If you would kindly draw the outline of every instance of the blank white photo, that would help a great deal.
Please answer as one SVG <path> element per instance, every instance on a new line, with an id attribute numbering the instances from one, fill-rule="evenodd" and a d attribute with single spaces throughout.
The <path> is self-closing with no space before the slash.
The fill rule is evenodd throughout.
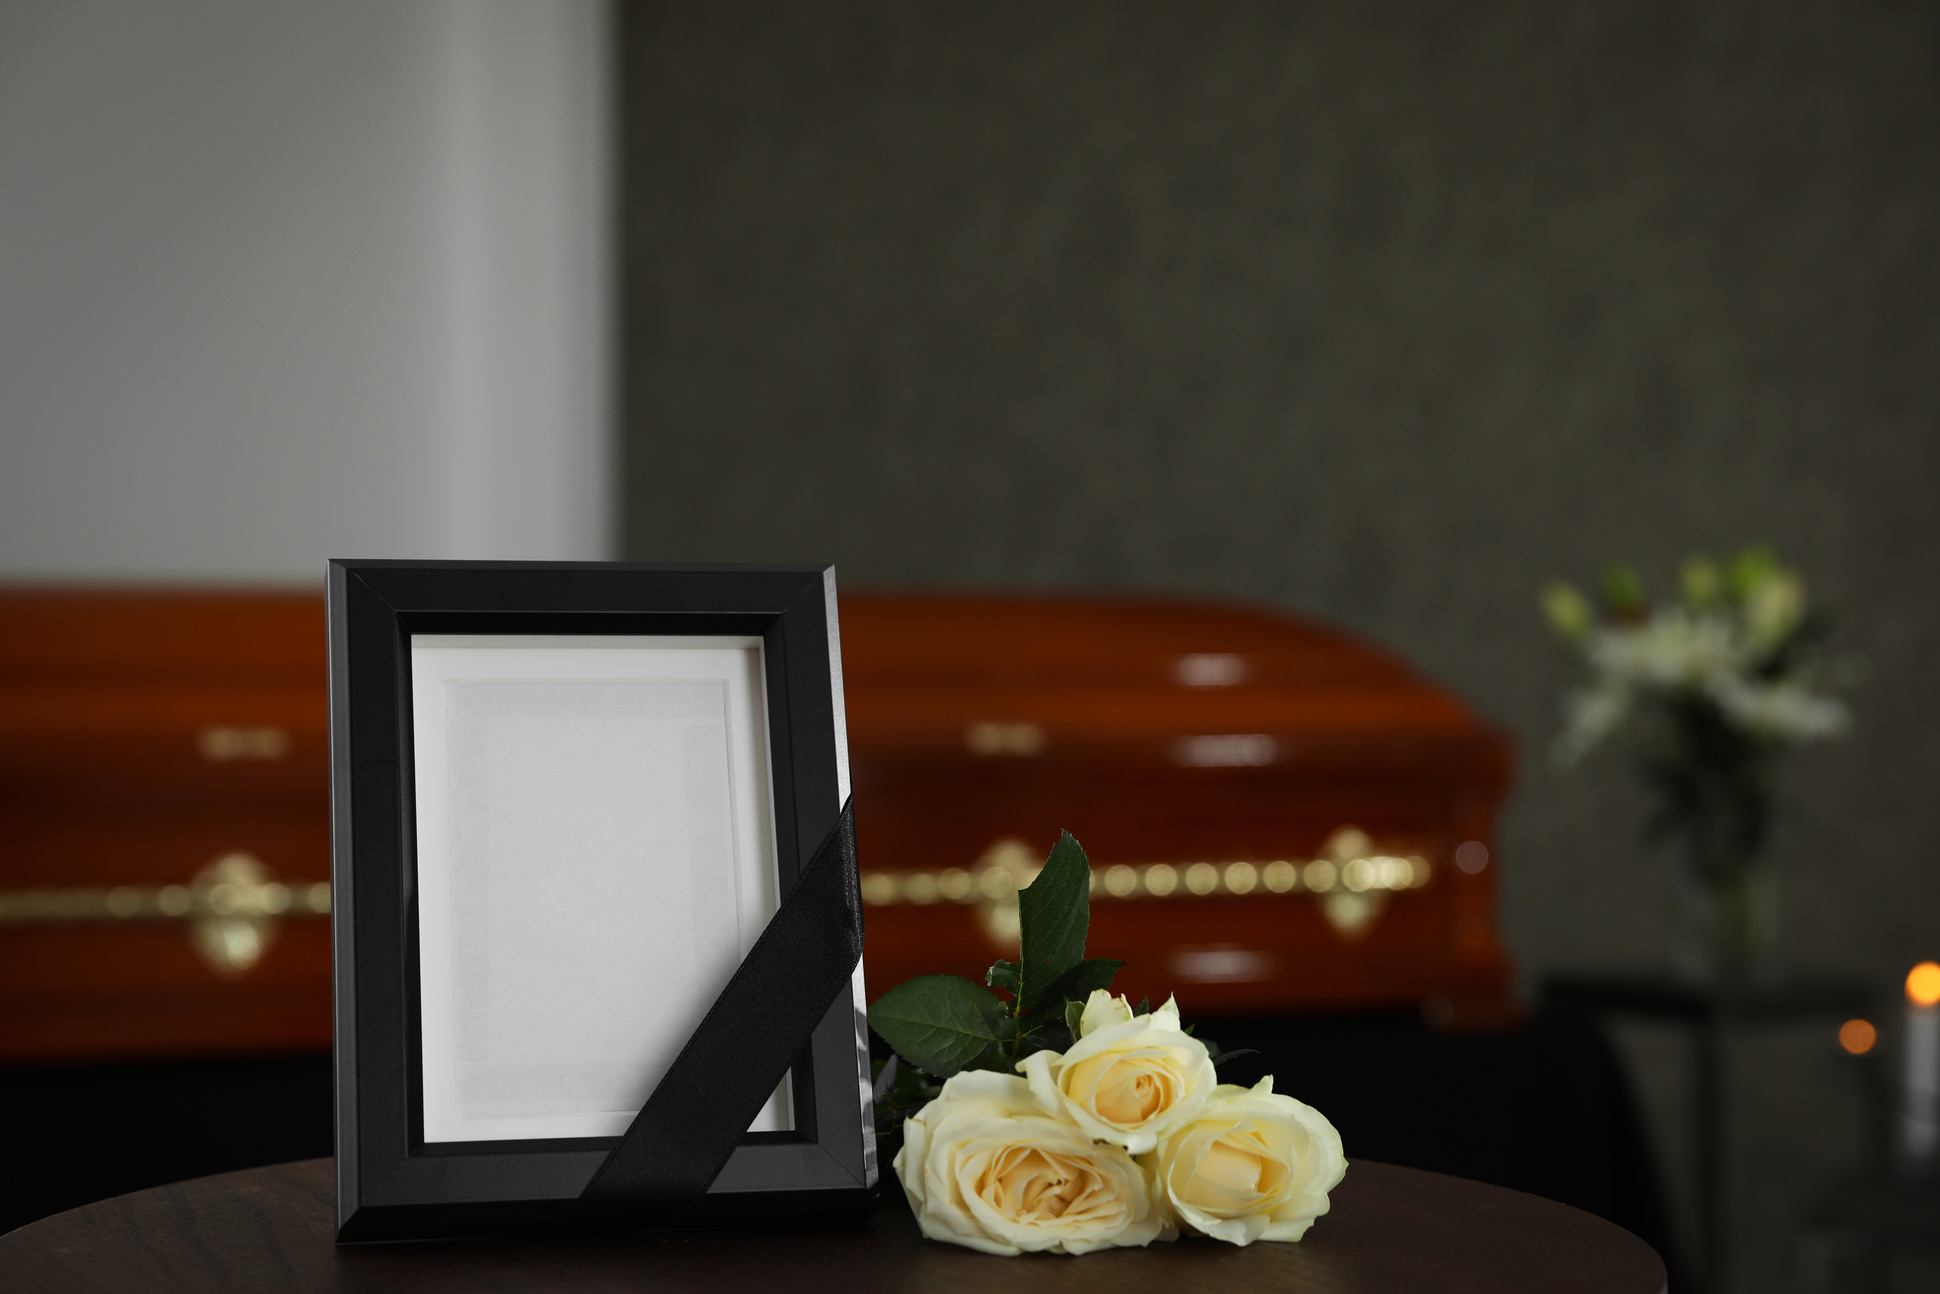
<path id="1" fill-rule="evenodd" d="M 411 647 L 425 1140 L 439 1142 L 618 1135 L 623 1132 L 777 908 L 777 877 L 761 640 L 754 637 L 415 635 Z M 751 1130 L 791 1128 L 785 1081 Z"/>

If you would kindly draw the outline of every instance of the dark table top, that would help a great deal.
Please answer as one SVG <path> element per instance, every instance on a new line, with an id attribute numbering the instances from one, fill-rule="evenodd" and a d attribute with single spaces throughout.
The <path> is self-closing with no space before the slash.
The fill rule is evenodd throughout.
<path id="1" fill-rule="evenodd" d="M 1243 1249 L 1202 1238 L 1070 1258 L 1051 1254 L 1002 1259 L 922 1240 L 908 1208 L 889 1198 L 871 1223 L 830 1228 L 586 1239 L 508 1238 L 502 1240 L 342 1246 L 334 1244 L 332 1160 L 320 1159 L 219 1175 L 134 1193 L 50 1217 L 0 1237 L 0 1270 L 10 1291 L 405 1291 L 652 1290 L 701 1291 L 788 1287 L 792 1294 L 859 1291 L 954 1294 L 1004 1290 L 1109 1290 L 1116 1294 L 1302 1290 L 1320 1294 L 1664 1294 L 1665 1269 L 1649 1246 L 1592 1215 L 1533 1196 L 1432 1173 L 1357 1160 L 1333 1195 L 1333 1207 L 1299 1244 L 1258 1243 Z"/>
<path id="2" fill-rule="evenodd" d="M 1780 1023 L 1810 1018 L 1866 1014 L 1880 1006 L 1874 986 L 1863 981 L 1820 975 L 1797 975 L 1766 982 L 1700 984 L 1669 974 L 1629 973 L 1551 975 L 1544 983 L 1544 998 L 1550 1006 L 1580 1007 L 1703 1022 L 1728 1020 L 1743 1023 Z"/>

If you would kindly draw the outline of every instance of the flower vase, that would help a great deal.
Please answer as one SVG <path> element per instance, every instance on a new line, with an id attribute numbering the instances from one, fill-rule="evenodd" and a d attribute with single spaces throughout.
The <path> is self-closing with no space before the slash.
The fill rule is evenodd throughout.
<path id="1" fill-rule="evenodd" d="M 1778 977 L 1779 897 L 1776 869 L 1765 855 L 1737 858 L 1724 865 L 1699 866 L 1688 852 L 1679 852 L 1673 880 L 1672 951 L 1675 967 L 1684 978 L 1698 983 L 1723 986 L 1768 983 Z"/>

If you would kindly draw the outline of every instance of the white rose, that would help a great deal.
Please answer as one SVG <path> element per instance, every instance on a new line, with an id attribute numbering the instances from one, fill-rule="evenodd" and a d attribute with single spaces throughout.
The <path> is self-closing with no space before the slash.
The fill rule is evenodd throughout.
<path id="1" fill-rule="evenodd" d="M 1081 1037 L 1066 1053 L 1037 1052 L 1018 1063 L 1039 1106 L 1045 1113 L 1071 1119 L 1090 1137 L 1123 1146 L 1134 1155 L 1149 1151 L 1167 1131 L 1198 1116 L 1218 1081 L 1205 1045 L 1181 1030 L 1176 1002 L 1171 999 L 1155 1013 L 1118 1020 L 1096 993 L 1087 1007 Z M 1099 1006 L 1097 1027 L 1090 1027 L 1094 1006 Z"/>
<path id="2" fill-rule="evenodd" d="M 1109 1025 L 1127 1022 L 1133 1018 L 1134 1012 L 1128 1000 L 1122 996 L 1113 997 L 1107 990 L 1097 989 L 1090 994 L 1081 1017 L 1079 1036 L 1081 1038 Z"/>
<path id="3" fill-rule="evenodd" d="M 1153 1174 L 1154 1192 L 1177 1223 L 1190 1230 L 1243 1246 L 1257 1240 L 1296 1241 L 1329 1206 L 1328 1192 L 1344 1178 L 1346 1164 L 1338 1131 L 1318 1111 L 1288 1096 L 1273 1094 L 1270 1076 L 1251 1089 L 1221 1084 L 1198 1119 L 1172 1133 L 1138 1162 Z"/>
<path id="4" fill-rule="evenodd" d="M 1164 1216 L 1151 1199 L 1142 1170 L 1119 1147 L 1094 1144 L 1078 1127 L 1040 1114 L 1023 1079 L 997 1073 L 970 1070 L 948 1079 L 939 1095 L 904 1123 L 905 1144 L 892 1163 L 926 1237 L 1000 1255 L 1042 1250 L 1079 1255 L 1101 1247 L 1147 1245 L 1165 1230 Z"/>

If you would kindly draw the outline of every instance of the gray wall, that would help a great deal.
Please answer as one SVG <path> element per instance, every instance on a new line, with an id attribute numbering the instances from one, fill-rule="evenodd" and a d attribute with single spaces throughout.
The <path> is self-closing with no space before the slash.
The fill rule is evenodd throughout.
<path id="1" fill-rule="evenodd" d="M 1633 842 L 1640 807 L 1623 765 L 1606 759 L 1565 777 L 1541 764 L 1573 666 L 1538 622 L 1537 585 L 1626 555 L 1665 585 L 1685 552 L 1768 540 L 1799 565 L 1868 669 L 1853 740 L 1795 761 L 1799 822 L 1784 844 L 1788 958 L 1891 981 L 1940 947 L 1940 671 L 1940 513 L 1930 504 L 1940 462 L 1940 15 L 1921 4 L 1495 0 L 1458 6 L 1172 3 L 993 7 L 816 0 L 787 6 L 639 5 L 624 32 L 625 551 L 638 558 L 834 558 L 849 583 L 1192 591 L 1250 599 L 1324 617 L 1401 651 L 1522 738 L 1526 767 L 1505 828 L 1503 922 L 1523 970 L 1649 964 L 1666 956 L 1665 871 Z M 1839 1079 L 1824 1034 L 1754 1064 L 1795 1074 L 1803 1103 Z M 1777 1161 L 1798 1148 L 1776 1121 L 1742 1152 Z M 1819 1134 L 1830 1157 L 1851 1129 Z"/>
<path id="2" fill-rule="evenodd" d="M 0 579 L 320 582 L 328 556 L 609 557 L 615 544 L 611 483 L 608 17 L 605 0 L 411 0 L 169 0 L 0 0 Z"/>

